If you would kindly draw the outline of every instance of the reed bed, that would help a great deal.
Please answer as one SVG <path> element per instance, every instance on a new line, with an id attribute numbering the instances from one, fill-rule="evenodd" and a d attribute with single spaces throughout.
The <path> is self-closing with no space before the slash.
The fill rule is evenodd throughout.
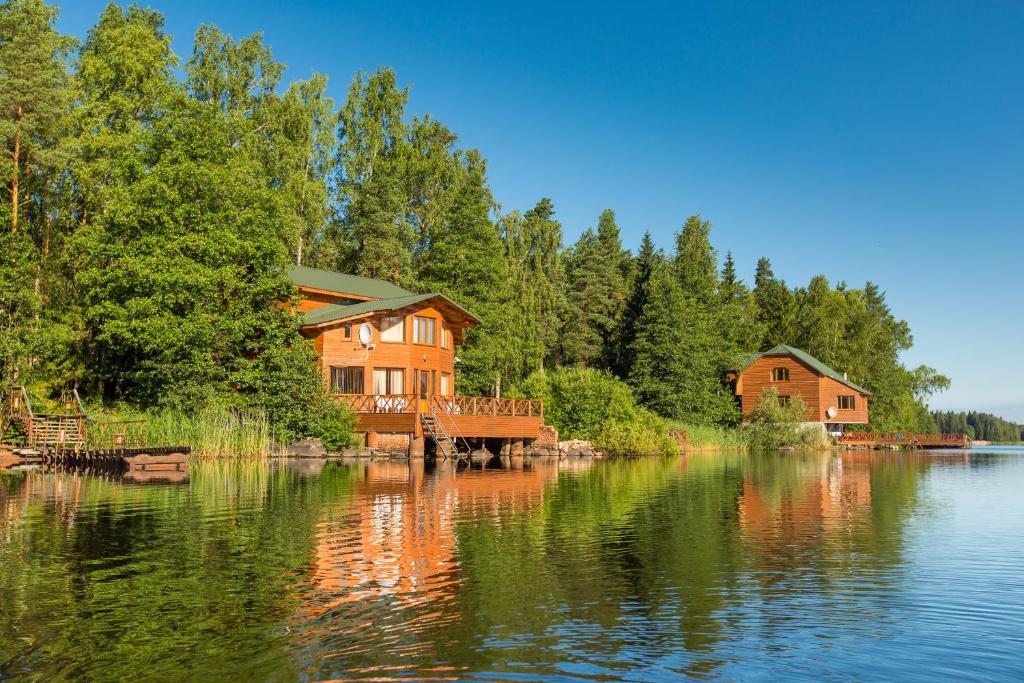
<path id="1" fill-rule="evenodd" d="M 89 434 L 90 445 L 98 448 L 109 447 L 117 443 L 116 435 L 123 435 L 123 446 L 190 446 L 194 456 L 205 459 L 247 459 L 268 457 L 278 452 L 282 447 L 274 438 L 270 423 L 265 413 L 257 410 L 237 410 L 211 405 L 193 414 L 172 410 L 143 412 L 121 409 L 98 416 L 96 422 L 90 425 Z"/>
<path id="2" fill-rule="evenodd" d="M 700 425 L 691 425 L 676 421 L 669 421 L 669 428 L 673 430 L 681 430 L 686 432 L 687 438 L 687 449 L 695 450 L 746 451 L 749 447 L 748 435 L 738 427 L 731 427 Z"/>

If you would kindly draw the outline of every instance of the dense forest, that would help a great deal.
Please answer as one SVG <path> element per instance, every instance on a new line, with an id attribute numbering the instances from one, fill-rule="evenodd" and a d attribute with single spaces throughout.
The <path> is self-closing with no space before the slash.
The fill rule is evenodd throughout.
<path id="1" fill-rule="evenodd" d="M 1013 443 L 1024 441 L 1024 425 L 1014 423 L 991 414 L 973 411 L 969 412 L 937 411 L 931 414 L 941 432 L 960 432 L 967 433 L 970 438 L 980 440 L 996 442 Z"/>
<path id="2" fill-rule="evenodd" d="M 795 288 L 776 275 L 768 258 L 759 260 L 753 285 L 741 281 L 730 253 L 721 261 L 711 241 L 712 224 L 697 214 L 684 219 L 672 245 L 656 245 L 648 232 L 635 254 L 624 249 L 615 213 L 608 208 L 568 246 L 552 200 L 540 197 L 533 207 L 505 208 L 495 202 L 482 152 L 461 147 L 457 135 L 434 117 L 409 112 L 409 91 L 387 67 L 355 74 L 341 103 L 329 98 L 326 75 L 283 83 L 283 69 L 259 34 L 236 40 L 210 24 L 198 27 L 189 57 L 176 56 L 158 11 L 110 3 L 81 43 L 55 30 L 56 8 L 39 0 L 9 0 L 0 5 L 0 129 L 6 152 L 0 179 L 8 209 L 0 214 L 0 373 L 49 393 L 74 384 L 88 396 L 146 407 L 193 408 L 215 402 L 263 409 L 293 433 L 308 432 L 323 391 L 294 313 L 274 303 L 295 296 L 284 269 L 293 263 L 389 279 L 409 289 L 443 291 L 482 319 L 460 352 L 460 393 L 490 394 L 522 391 L 531 372 L 580 365 L 612 374 L 631 386 L 639 403 L 662 416 L 696 424 L 731 424 L 740 418 L 723 377 L 742 355 L 784 342 L 804 349 L 871 390 L 871 428 L 935 430 L 924 400 L 950 382 L 930 367 L 905 368 L 899 355 L 913 344 L 909 326 L 892 312 L 879 285 L 849 286 L 820 275 Z"/>

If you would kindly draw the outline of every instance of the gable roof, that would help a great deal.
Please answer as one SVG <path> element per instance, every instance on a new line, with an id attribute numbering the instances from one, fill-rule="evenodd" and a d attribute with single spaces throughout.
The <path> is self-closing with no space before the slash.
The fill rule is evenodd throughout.
<path id="1" fill-rule="evenodd" d="M 298 286 L 375 299 L 385 299 L 411 295 L 412 293 L 388 281 L 347 274 L 339 273 L 302 266 L 289 266 L 287 274 L 291 281 Z"/>
<path id="2" fill-rule="evenodd" d="M 393 311 L 417 304 L 428 302 L 433 305 L 454 314 L 470 324 L 478 324 L 479 320 L 468 311 L 441 294 L 437 293 L 415 294 L 408 294 L 404 296 L 360 302 L 348 305 L 330 304 L 313 309 L 303 314 L 304 325 L 317 325 L 365 316 L 377 313 Z"/>
<path id="3" fill-rule="evenodd" d="M 770 356 L 791 356 L 808 366 L 817 373 L 831 378 L 865 395 L 872 395 L 870 391 L 848 380 L 843 374 L 836 371 L 816 358 L 800 349 L 786 345 L 780 344 L 765 352 L 753 354 L 743 360 L 737 369 L 737 373 L 741 373 L 760 358 Z"/>

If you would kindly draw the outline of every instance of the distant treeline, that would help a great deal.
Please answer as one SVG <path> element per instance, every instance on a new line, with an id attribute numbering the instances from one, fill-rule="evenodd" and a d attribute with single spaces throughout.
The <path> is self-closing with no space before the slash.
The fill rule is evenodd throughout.
<path id="1" fill-rule="evenodd" d="M 931 414 L 941 432 L 963 432 L 973 439 L 997 442 L 1019 442 L 1024 441 L 1024 425 L 1011 422 L 991 414 L 980 412 L 970 412 L 936 411 Z"/>
<path id="2" fill-rule="evenodd" d="M 497 204 L 487 178 L 487 163 L 479 150 L 459 148 L 457 135 L 430 115 L 412 116 L 407 108 L 409 93 L 389 68 L 355 75 L 340 105 L 328 96 L 326 75 L 284 83 L 284 69 L 258 34 L 237 40 L 211 25 L 199 26 L 191 53 L 183 60 L 174 53 L 161 13 L 138 6 L 108 5 L 82 43 L 55 31 L 56 9 L 40 0 L 0 2 L 0 133 L 5 145 L 1 195 L 8 209 L 0 213 L 0 373 L 54 393 L 71 383 L 104 400 L 191 410 L 217 400 L 239 408 L 263 408 L 297 434 L 317 427 L 305 405 L 320 397 L 311 348 L 298 331 L 299 317 L 274 302 L 294 296 L 285 266 L 296 263 L 390 280 L 415 291 L 441 291 L 464 305 L 482 320 L 459 352 L 459 391 L 469 395 L 525 390 L 527 377 L 539 370 L 579 366 L 598 369 L 627 383 L 641 405 L 664 417 L 701 425 L 735 424 L 740 415 L 723 377 L 744 355 L 785 343 L 802 348 L 871 390 L 872 429 L 935 430 L 924 400 L 949 381 L 930 367 L 905 368 L 898 357 L 913 344 L 909 325 L 891 312 L 881 288 L 870 282 L 859 288 L 818 275 L 802 286 L 788 286 L 762 257 L 752 287 L 741 281 L 730 254 L 722 262 L 710 241 L 711 224 L 696 214 L 687 218 L 666 250 L 646 235 L 636 253 L 623 248 L 615 213 L 608 208 L 568 246 L 551 199 L 509 211 Z"/>

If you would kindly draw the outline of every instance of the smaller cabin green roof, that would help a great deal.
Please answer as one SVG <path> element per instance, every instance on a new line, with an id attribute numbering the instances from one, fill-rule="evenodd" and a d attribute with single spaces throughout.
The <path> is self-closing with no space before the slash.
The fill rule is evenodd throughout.
<path id="1" fill-rule="evenodd" d="M 791 356 L 808 366 L 818 373 L 829 377 L 865 395 L 872 395 L 870 391 L 858 385 L 846 378 L 843 374 L 836 371 L 813 356 L 800 349 L 784 344 L 780 344 L 765 352 L 752 354 L 742 359 L 736 370 L 741 373 L 760 358 L 768 356 Z"/>
<path id="2" fill-rule="evenodd" d="M 290 266 L 287 275 L 293 283 L 299 286 L 362 297 L 378 299 L 386 299 L 412 295 L 412 293 L 388 281 L 300 266 Z"/>
<path id="3" fill-rule="evenodd" d="M 304 325 L 314 325 L 326 323 L 379 313 L 393 311 L 417 304 L 429 301 L 433 304 L 439 304 L 444 308 L 454 312 L 468 322 L 474 324 L 480 322 L 470 312 L 452 301 L 447 297 L 438 293 L 428 293 L 424 294 L 409 294 L 405 296 L 361 302 L 347 305 L 337 304 L 328 304 L 309 311 L 303 314 Z"/>

